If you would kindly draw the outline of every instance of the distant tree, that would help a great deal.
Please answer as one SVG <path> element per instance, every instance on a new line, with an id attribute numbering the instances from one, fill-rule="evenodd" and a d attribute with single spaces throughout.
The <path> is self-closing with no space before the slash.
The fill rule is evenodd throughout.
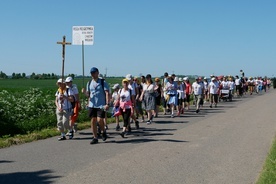
<path id="1" fill-rule="evenodd" d="M 5 73 L 1 71 L 0 74 L 0 78 L 5 79 L 9 77 L 5 74 Z"/>
<path id="2" fill-rule="evenodd" d="M 70 74 L 67 76 L 71 76 L 74 80 L 75 77 L 75 74 Z"/>
<path id="3" fill-rule="evenodd" d="M 26 73 L 22 73 L 22 78 L 26 78 Z"/>
<path id="4" fill-rule="evenodd" d="M 15 79 L 15 73 L 12 73 L 12 79 Z"/>

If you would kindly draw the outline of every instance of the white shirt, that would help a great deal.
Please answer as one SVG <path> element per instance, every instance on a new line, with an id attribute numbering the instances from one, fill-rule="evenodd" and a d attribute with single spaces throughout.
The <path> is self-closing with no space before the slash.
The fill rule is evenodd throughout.
<path id="1" fill-rule="evenodd" d="M 229 82 L 227 81 L 222 81 L 221 84 L 223 89 L 229 89 Z"/>
<path id="2" fill-rule="evenodd" d="M 210 82 L 209 87 L 210 91 L 208 92 L 211 94 L 218 94 L 218 90 L 219 86 L 217 82 Z"/>
<path id="3" fill-rule="evenodd" d="M 240 81 L 241 83 L 240 79 L 235 79 L 235 85 L 240 85 Z"/>
<path id="4" fill-rule="evenodd" d="M 233 81 L 229 81 L 229 88 L 230 90 L 234 90 L 235 86 L 235 83 Z"/>
<path id="5" fill-rule="evenodd" d="M 120 102 L 126 102 L 131 101 L 131 96 L 129 90 L 131 89 L 129 89 L 125 91 L 125 89 L 121 89 L 119 93 L 120 97 Z M 129 109 L 131 107 L 129 106 L 125 106 L 126 109 Z"/>
<path id="6" fill-rule="evenodd" d="M 194 82 L 192 85 L 192 88 L 195 95 L 202 95 L 203 85 L 199 84 L 201 83 Z"/>
<path id="7" fill-rule="evenodd" d="M 131 90 L 132 94 L 130 94 L 135 96 L 136 94 L 136 90 L 137 84 L 133 82 L 133 83 L 128 85 L 128 88 L 132 90 L 132 92 Z"/>

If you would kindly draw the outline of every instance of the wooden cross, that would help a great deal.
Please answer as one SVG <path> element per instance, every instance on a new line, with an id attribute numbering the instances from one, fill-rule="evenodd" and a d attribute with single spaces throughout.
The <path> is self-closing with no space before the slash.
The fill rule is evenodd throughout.
<path id="1" fill-rule="evenodd" d="M 65 55 L 65 45 L 71 45 L 71 43 L 70 42 L 66 42 L 66 38 L 67 37 L 63 36 L 63 41 L 61 42 L 57 42 L 57 44 L 62 44 L 62 74 L 61 79 L 62 77 L 62 82 L 64 82 L 64 69 Z"/>

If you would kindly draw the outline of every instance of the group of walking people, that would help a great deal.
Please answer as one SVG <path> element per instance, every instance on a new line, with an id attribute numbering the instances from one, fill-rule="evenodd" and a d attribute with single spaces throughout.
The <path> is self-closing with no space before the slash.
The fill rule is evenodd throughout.
<path id="1" fill-rule="evenodd" d="M 220 90 L 229 90 L 229 95 L 234 96 L 240 96 L 248 91 L 252 94 L 254 92 L 258 93 L 269 88 L 271 83 L 269 79 L 255 78 L 257 79 L 235 76 L 223 76 L 217 77 L 212 75 L 208 78 L 196 77 L 194 82 L 190 83 L 189 77 L 178 77 L 174 74 L 170 75 L 166 72 L 162 78 L 154 78 L 149 74 L 139 77 L 134 77 L 130 74 L 126 75 L 121 84 L 118 83 L 113 85 L 112 92 L 107 82 L 103 79 L 99 77 L 99 71 L 95 66 L 90 69 L 91 79 L 82 91 L 88 98 L 88 114 L 91 120 L 91 126 L 93 137 L 90 144 L 97 144 L 100 136 L 104 142 L 107 138 L 106 114 L 111 109 L 116 121 L 116 130 L 121 131 L 120 135 L 124 138 L 127 133 L 131 132 L 131 122 L 134 122 L 136 129 L 140 128 L 138 119 L 141 117 L 141 121 L 149 125 L 153 122 L 153 119 L 159 115 L 161 110 L 165 116 L 168 112 L 171 118 L 182 115 L 185 110 L 190 110 L 190 104 L 194 101 L 195 108 L 195 112 L 199 113 L 205 102 L 211 108 L 216 107 L 221 97 Z M 70 140 L 74 135 L 74 125 L 78 114 L 77 110 L 80 107 L 77 87 L 72 84 L 72 78 L 70 77 L 65 79 L 65 85 L 60 78 L 57 84 L 60 87 L 56 93 L 56 104 L 57 124 L 58 128 L 61 133 L 59 140 L 66 140 L 65 129 L 69 130 L 68 135 Z M 123 128 L 120 127 L 119 116 L 122 116 L 123 122 Z"/>

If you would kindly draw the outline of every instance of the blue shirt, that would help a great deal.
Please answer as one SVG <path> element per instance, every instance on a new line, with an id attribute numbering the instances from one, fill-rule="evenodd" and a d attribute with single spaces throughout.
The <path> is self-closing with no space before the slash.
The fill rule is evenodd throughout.
<path id="1" fill-rule="evenodd" d="M 89 87 L 89 81 L 87 84 L 86 90 L 90 92 L 90 97 L 88 107 L 93 108 L 103 108 L 106 104 L 106 95 L 105 91 L 109 91 L 109 87 L 105 80 L 103 88 L 101 82 L 102 78 L 101 80 L 99 77 L 97 81 L 92 80 Z"/>

